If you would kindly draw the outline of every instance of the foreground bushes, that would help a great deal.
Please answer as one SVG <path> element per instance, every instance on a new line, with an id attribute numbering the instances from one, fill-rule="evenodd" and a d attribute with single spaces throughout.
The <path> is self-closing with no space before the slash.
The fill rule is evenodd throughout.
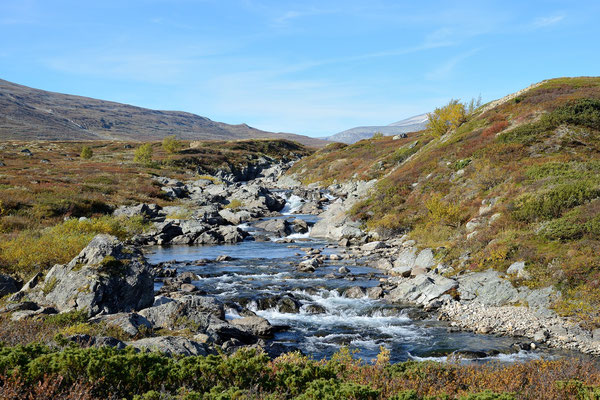
<path id="1" fill-rule="evenodd" d="M 55 226 L 41 231 L 23 231 L 4 241 L 0 242 L 0 271 L 21 275 L 25 278 L 32 274 L 46 269 L 56 264 L 67 263 L 81 251 L 96 234 L 103 233 L 114 235 L 122 239 L 129 237 L 144 230 L 146 226 L 141 217 L 127 218 L 118 218 L 106 216 L 103 217 L 83 220 L 71 219 Z"/>
<path id="2" fill-rule="evenodd" d="M 366 364 L 352 358 L 348 350 L 343 350 L 328 361 L 315 361 L 297 354 L 288 354 L 271 361 L 266 355 L 252 351 L 241 351 L 233 356 L 213 355 L 206 357 L 171 358 L 157 353 L 137 353 L 132 349 L 121 351 L 110 348 L 96 348 L 84 349 L 73 347 L 57 350 L 40 345 L 0 347 L 0 397 L 5 398 L 83 398 L 87 399 L 132 398 L 143 400 L 174 399 L 300 399 L 304 400 L 331 399 L 373 400 L 378 399 L 410 400 L 415 399 L 539 399 L 542 392 L 544 399 L 596 399 L 599 394 L 600 371 L 594 365 L 577 360 L 553 361 L 534 361 L 522 364 L 467 366 L 454 363 L 408 362 L 390 365 L 385 355 L 372 364 Z"/>

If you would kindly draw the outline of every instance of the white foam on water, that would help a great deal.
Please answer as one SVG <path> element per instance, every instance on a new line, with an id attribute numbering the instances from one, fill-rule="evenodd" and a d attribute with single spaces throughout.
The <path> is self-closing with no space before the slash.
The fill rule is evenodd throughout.
<path id="1" fill-rule="evenodd" d="M 461 363 L 484 362 L 488 362 L 497 361 L 501 363 L 510 363 L 523 362 L 540 359 L 542 355 L 538 353 L 529 351 L 520 350 L 519 352 L 507 354 L 502 353 L 492 356 L 473 359 L 471 358 L 456 357 L 452 354 L 447 356 L 429 357 L 424 357 L 414 356 L 408 353 L 409 358 L 416 361 L 434 361 L 443 363 L 453 361 L 453 362 L 457 361 Z M 543 358 L 555 358 L 553 357 L 549 357 L 546 353 Z"/>
<path id="2" fill-rule="evenodd" d="M 326 328 L 339 327 L 350 327 L 358 329 L 363 328 L 388 330 L 393 326 L 401 324 L 406 324 L 405 318 L 391 317 L 375 317 L 364 315 L 357 315 L 352 312 L 341 312 L 337 314 L 326 313 L 322 314 L 308 314 L 304 312 L 296 313 L 282 313 L 273 308 L 266 310 L 255 310 L 256 314 L 276 324 L 289 324 L 291 323 L 309 325 Z M 406 337 L 417 335 L 417 331 L 406 327 L 402 334 Z"/>
<path id="3" fill-rule="evenodd" d="M 242 317 L 237 311 L 237 310 L 231 308 L 227 308 L 225 314 L 225 320 L 232 320 L 242 318 Z"/>
<path id="4" fill-rule="evenodd" d="M 279 242 L 288 239 L 309 239 L 310 237 L 310 232 L 312 227 L 309 227 L 307 232 L 303 233 L 294 233 L 289 235 L 282 238 L 276 238 L 272 241 Z"/>
<path id="5" fill-rule="evenodd" d="M 238 228 L 244 231 L 248 231 L 252 229 L 252 227 L 247 223 L 242 223 L 238 225 L 237 224 L 237 229 Z"/>
<path id="6" fill-rule="evenodd" d="M 284 207 L 281 211 L 281 214 L 286 215 L 294 214 L 294 213 L 298 212 L 304 203 L 304 199 L 296 195 L 292 194 L 292 195 L 286 198 L 285 197 L 286 202 Z"/>

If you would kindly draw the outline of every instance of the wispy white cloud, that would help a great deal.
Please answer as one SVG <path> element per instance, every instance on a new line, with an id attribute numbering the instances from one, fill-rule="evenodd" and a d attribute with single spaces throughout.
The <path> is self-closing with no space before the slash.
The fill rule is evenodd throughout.
<path id="1" fill-rule="evenodd" d="M 449 78 L 452 74 L 457 66 L 464 60 L 470 57 L 479 51 L 481 49 L 472 49 L 472 50 L 459 54 L 449 59 L 442 63 L 438 66 L 425 74 L 425 79 L 430 80 L 443 80 Z"/>
<path id="2" fill-rule="evenodd" d="M 547 27 L 558 24 L 559 23 L 565 19 L 565 15 L 559 14 L 558 15 L 539 17 L 534 20 L 530 25 L 530 27 L 534 29 L 538 29 Z"/>
<path id="3" fill-rule="evenodd" d="M 288 10 L 277 16 L 273 20 L 273 26 L 278 27 L 283 27 L 288 25 L 295 20 L 306 17 L 312 17 L 321 15 L 334 14 L 339 12 L 339 10 L 333 9 L 308 8 L 303 10 Z"/>

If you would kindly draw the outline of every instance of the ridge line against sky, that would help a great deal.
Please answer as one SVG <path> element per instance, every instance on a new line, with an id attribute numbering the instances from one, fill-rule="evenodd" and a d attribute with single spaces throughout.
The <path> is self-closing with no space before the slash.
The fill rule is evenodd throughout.
<path id="1" fill-rule="evenodd" d="M 149 108 L 187 111 L 227 123 L 245 123 L 263 130 L 325 136 L 357 126 L 384 125 L 431 110 L 453 98 L 469 99 L 481 95 L 486 102 L 545 79 L 562 76 L 598 75 L 600 26 L 596 23 L 600 10 L 600 1 L 517 1 L 457 2 L 351 1 L 269 1 L 247 0 L 223 1 L 161 0 L 84 2 L 49 0 L 5 0 L 0 3 L 0 78 L 36 88 L 126 103 Z"/>

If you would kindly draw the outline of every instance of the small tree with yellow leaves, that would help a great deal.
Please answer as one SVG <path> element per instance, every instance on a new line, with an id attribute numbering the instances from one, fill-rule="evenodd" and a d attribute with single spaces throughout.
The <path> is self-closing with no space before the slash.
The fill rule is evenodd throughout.
<path id="1" fill-rule="evenodd" d="M 464 105 L 459 100 L 451 99 L 448 104 L 442 107 L 436 108 L 433 112 L 428 114 L 428 119 L 427 128 L 434 136 L 439 137 L 445 134 L 449 131 L 457 128 L 466 121 L 467 114 Z"/>

